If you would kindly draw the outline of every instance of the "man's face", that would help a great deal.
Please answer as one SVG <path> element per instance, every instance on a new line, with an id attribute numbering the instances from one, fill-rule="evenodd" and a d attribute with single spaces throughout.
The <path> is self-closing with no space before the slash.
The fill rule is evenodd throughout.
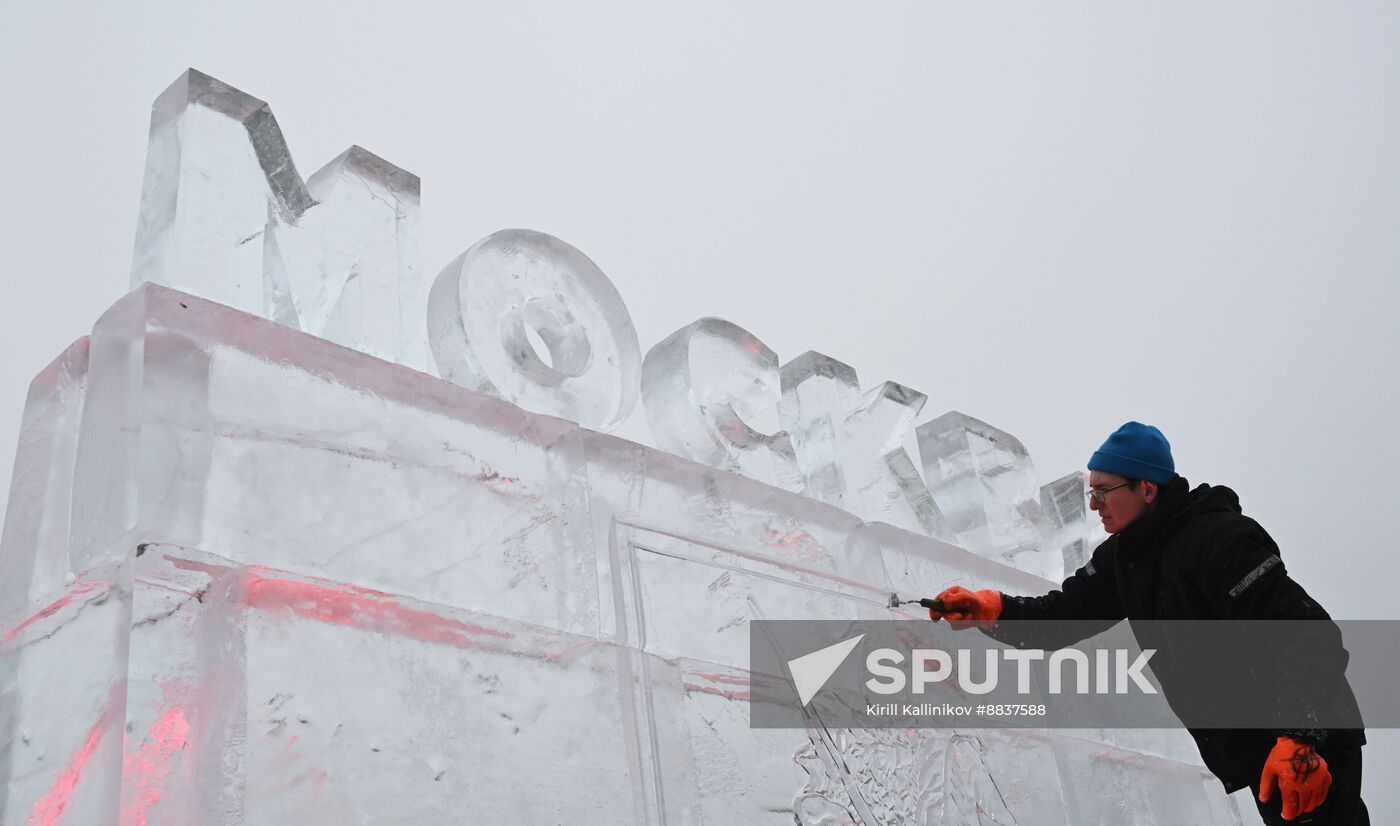
<path id="1" fill-rule="evenodd" d="M 1104 494 L 1102 504 L 1091 498 L 1090 509 L 1098 512 L 1106 532 L 1113 534 L 1119 533 L 1141 517 L 1148 509 L 1149 504 L 1155 500 L 1157 491 L 1154 483 L 1142 482 L 1135 486 L 1126 486 L 1127 479 L 1118 475 L 1091 470 L 1089 480 L 1090 488 L 1108 492 Z"/>

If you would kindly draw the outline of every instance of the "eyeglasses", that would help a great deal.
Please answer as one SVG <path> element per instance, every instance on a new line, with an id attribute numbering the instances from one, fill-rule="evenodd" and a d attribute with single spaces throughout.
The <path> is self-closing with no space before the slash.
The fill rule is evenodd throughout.
<path id="1" fill-rule="evenodd" d="M 1091 488 L 1088 492 L 1088 498 L 1094 503 L 1101 506 L 1105 503 L 1106 495 L 1114 490 L 1134 484 L 1131 480 L 1115 486 L 1107 488 Z"/>

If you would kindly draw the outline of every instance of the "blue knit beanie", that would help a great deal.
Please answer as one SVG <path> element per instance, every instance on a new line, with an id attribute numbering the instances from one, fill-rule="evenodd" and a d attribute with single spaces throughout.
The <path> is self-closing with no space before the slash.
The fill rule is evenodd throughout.
<path id="1" fill-rule="evenodd" d="M 1176 476 L 1169 443 L 1160 430 L 1152 426 L 1130 421 L 1117 429 L 1091 457 L 1088 464 L 1088 469 L 1119 475 L 1129 479 L 1148 480 L 1163 486 L 1170 483 Z"/>

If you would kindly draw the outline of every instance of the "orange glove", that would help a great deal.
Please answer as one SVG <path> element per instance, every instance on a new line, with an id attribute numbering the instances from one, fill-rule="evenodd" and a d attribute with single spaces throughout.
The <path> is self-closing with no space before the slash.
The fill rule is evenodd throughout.
<path id="1" fill-rule="evenodd" d="M 1289 737 L 1280 736 L 1265 762 L 1261 776 L 1259 801 L 1268 802 L 1277 790 L 1282 796 L 1282 816 L 1284 820 L 1292 820 L 1299 815 L 1313 810 L 1323 803 L 1330 788 L 1332 779 L 1325 760 L 1317 753 L 1312 745 L 1301 743 Z"/>
<path id="2" fill-rule="evenodd" d="M 976 625 L 983 628 L 990 627 L 1001 615 L 1003 603 L 1001 592 L 994 590 L 982 590 L 971 592 L 960 586 L 953 586 L 940 593 L 937 599 L 943 602 L 945 610 L 941 612 L 930 608 L 930 620 L 947 619 L 953 628 L 960 630 Z"/>

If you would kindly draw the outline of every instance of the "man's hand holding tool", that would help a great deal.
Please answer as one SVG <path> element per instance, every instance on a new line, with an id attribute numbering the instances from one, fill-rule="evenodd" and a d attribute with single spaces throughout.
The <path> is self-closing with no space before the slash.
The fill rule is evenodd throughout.
<path id="1" fill-rule="evenodd" d="M 953 586 L 940 593 L 933 602 L 942 604 L 938 607 L 930 606 L 930 619 L 934 621 L 945 618 L 954 629 L 961 630 L 971 627 L 990 628 L 1000 617 L 1003 605 L 1001 592 L 994 590 L 969 591 L 961 586 Z"/>

